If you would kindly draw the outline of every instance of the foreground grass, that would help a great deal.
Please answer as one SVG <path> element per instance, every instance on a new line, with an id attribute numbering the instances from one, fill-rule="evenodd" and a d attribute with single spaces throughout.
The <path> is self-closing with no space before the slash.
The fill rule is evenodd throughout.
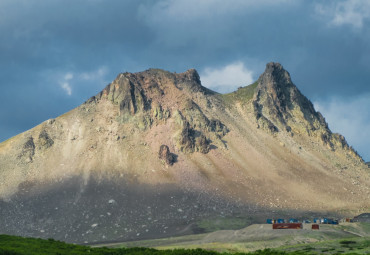
<path id="1" fill-rule="evenodd" d="M 346 254 L 370 254 L 370 238 L 349 238 L 351 239 L 334 240 L 292 245 L 285 245 L 278 247 L 270 249 L 266 249 L 262 251 L 268 251 L 283 252 L 278 254 Z M 259 254 L 257 253 L 238 253 L 239 251 L 247 249 L 253 249 L 257 246 L 259 246 L 269 243 L 265 241 L 258 242 L 260 243 L 255 242 L 251 244 L 246 242 L 234 243 L 207 243 L 200 246 L 202 249 L 223 250 L 227 250 L 230 252 L 227 254 Z M 180 247 L 173 246 L 171 247 L 160 247 L 161 249 L 176 248 Z M 186 246 L 187 249 L 192 249 L 196 247 L 196 245 L 190 246 Z"/>
<path id="2" fill-rule="evenodd" d="M 368 237 L 365 238 L 359 237 L 355 238 L 350 238 L 337 240 L 333 240 L 314 243 L 306 244 L 300 244 L 289 246 L 283 246 L 276 249 L 280 251 L 291 252 L 298 254 L 302 253 L 311 254 L 370 254 L 370 238 Z"/>
<path id="3" fill-rule="evenodd" d="M 47 240 L 32 238 L 27 238 L 4 235 L 0 235 L 0 255 L 47 255 L 65 255 L 70 254 L 74 255 L 83 254 L 91 254 L 96 255 L 100 254 L 117 255 L 123 254 L 128 255 L 181 255 L 185 254 L 198 255 L 258 255 L 309 254 L 370 254 L 370 238 L 354 238 L 319 242 L 308 244 L 301 244 L 289 246 L 284 246 L 274 249 L 259 250 L 251 253 L 237 252 L 238 249 L 227 252 L 220 253 L 215 251 L 208 250 L 216 247 L 221 244 L 214 243 L 204 249 L 175 249 L 159 250 L 151 248 L 110 248 L 104 247 L 94 248 L 87 246 L 69 244 L 51 239 Z"/>
<path id="4" fill-rule="evenodd" d="M 121 254 L 130 255 L 137 255 L 141 254 L 148 255 L 181 255 L 185 254 L 198 255 L 226 255 L 231 253 L 220 253 L 213 251 L 198 249 L 188 250 L 184 249 L 166 250 L 158 250 L 150 248 L 105 248 L 107 247 L 95 248 L 85 246 L 69 244 L 51 239 L 47 240 L 31 238 L 15 237 L 17 236 L 0 235 L 0 255 L 45 255 L 70 255 L 87 254 L 98 255 L 102 254 L 117 255 Z M 266 249 L 262 251 L 258 251 L 251 253 L 232 253 L 238 255 L 249 254 L 264 255 L 273 254 L 271 255 L 294 254 L 296 253 L 287 253 L 282 251 L 278 251 Z"/>

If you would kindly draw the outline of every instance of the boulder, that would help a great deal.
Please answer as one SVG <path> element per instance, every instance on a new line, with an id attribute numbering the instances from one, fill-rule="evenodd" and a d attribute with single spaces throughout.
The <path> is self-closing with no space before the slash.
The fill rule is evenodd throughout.
<path id="1" fill-rule="evenodd" d="M 164 164 L 169 165 L 173 165 L 174 161 L 175 163 L 175 159 L 174 155 L 170 152 L 169 147 L 166 145 L 161 145 L 159 151 L 159 158 Z"/>

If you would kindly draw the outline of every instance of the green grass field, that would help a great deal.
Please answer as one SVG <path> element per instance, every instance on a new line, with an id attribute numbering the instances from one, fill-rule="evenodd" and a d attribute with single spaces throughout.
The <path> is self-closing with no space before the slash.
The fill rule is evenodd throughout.
<path id="1" fill-rule="evenodd" d="M 269 249 L 259 250 L 249 253 L 245 253 L 236 251 L 232 251 L 220 253 L 214 251 L 203 249 L 174 249 L 160 250 L 149 248 L 105 248 L 107 247 L 94 248 L 87 246 L 68 244 L 50 239 L 48 240 L 10 236 L 4 235 L 0 235 L 0 255 L 33 255 L 46 254 L 44 255 L 91 254 L 97 255 L 108 254 L 114 255 L 116 254 L 137 255 L 141 254 L 148 255 L 181 255 L 185 254 L 198 255 L 226 255 L 230 254 L 239 255 L 265 255 L 270 254 L 274 255 L 291 254 L 370 254 L 370 238 L 355 238 L 340 240 L 325 241 L 309 244 L 304 244 L 288 246 L 284 246 L 277 249 Z M 215 243 L 211 247 L 219 245 Z"/>
<path id="2" fill-rule="evenodd" d="M 185 249 L 163 250 L 158 250 L 150 248 L 105 248 L 107 247 L 94 248 L 87 246 L 69 244 L 51 239 L 47 240 L 32 238 L 27 238 L 4 235 L 0 235 L 0 255 L 80 255 L 84 254 L 101 255 L 143 255 L 183 255 L 187 254 L 194 255 L 226 255 L 231 253 L 219 253 L 212 251 L 201 249 L 191 249 L 193 250 Z M 261 251 L 257 251 L 253 253 L 248 253 L 249 254 L 264 255 L 271 254 L 278 255 L 287 253 L 280 251 L 267 250 Z M 246 255 L 247 253 L 235 253 L 238 255 Z M 293 252 L 288 254 L 294 254 Z"/>
<path id="3" fill-rule="evenodd" d="M 356 238 L 352 238 L 336 240 L 326 241 L 314 243 L 306 244 L 300 244 L 289 246 L 284 246 L 276 249 L 280 251 L 290 252 L 312 254 L 370 254 L 370 238 L 364 238 L 358 237 Z"/>

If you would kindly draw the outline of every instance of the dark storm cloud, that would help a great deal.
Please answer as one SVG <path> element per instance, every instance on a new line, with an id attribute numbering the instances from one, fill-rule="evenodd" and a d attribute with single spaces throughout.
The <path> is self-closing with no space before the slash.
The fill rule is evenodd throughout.
<path id="1" fill-rule="evenodd" d="M 0 50 L 1 54 L 0 65 L 1 69 L 0 80 L 2 91 L 0 96 L 1 102 L 1 141 L 49 118 L 54 117 L 78 105 L 101 89 L 105 84 L 101 80 L 79 79 L 77 84 L 73 87 L 71 96 L 66 95 L 60 85 L 66 73 L 76 73 L 74 77 L 87 72 L 93 72 L 104 67 L 112 72 L 106 72 L 111 79 L 127 65 L 127 70 L 130 62 L 130 53 L 134 52 L 142 47 L 150 34 L 136 19 L 136 10 L 138 6 L 135 1 L 126 1 L 123 6 L 117 6 L 121 1 L 112 1 L 108 3 L 99 1 L 1 1 L 0 6 Z"/>
<path id="2" fill-rule="evenodd" d="M 316 102 L 325 115 L 336 116 L 332 102 L 348 98 L 349 103 L 360 95 L 370 95 L 370 47 L 369 4 L 365 1 L 356 0 L 340 1 L 299 1 L 277 0 L 249 1 L 229 0 L 198 1 L 194 0 L 132 1 L 108 0 L 64 1 L 58 0 L 40 1 L 2 0 L 0 4 L 0 61 L 1 111 L 0 140 L 4 140 L 49 118 L 57 116 L 71 109 L 98 92 L 120 72 L 127 71 L 133 72 L 155 67 L 180 72 L 193 67 L 197 68 L 206 85 L 223 92 L 232 90 L 258 78 L 267 61 L 279 61 L 291 74 L 293 80 L 303 93 Z M 347 138 L 352 146 L 361 148 L 360 155 L 370 159 L 369 140 L 353 138 Z M 350 133 L 343 122 L 335 121 L 343 124 L 329 123 L 334 131 L 348 132 L 349 137 L 357 127 L 352 127 Z M 221 73 L 234 79 L 221 79 L 216 85 L 214 76 Z M 362 105 L 351 104 L 355 112 Z M 362 111 L 368 121 L 369 110 Z"/>

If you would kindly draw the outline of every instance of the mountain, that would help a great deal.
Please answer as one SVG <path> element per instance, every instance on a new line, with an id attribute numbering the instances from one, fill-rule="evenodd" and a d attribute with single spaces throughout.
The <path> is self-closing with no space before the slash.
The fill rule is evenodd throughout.
<path id="1" fill-rule="evenodd" d="M 122 73 L 98 94 L 70 112 L 45 122 L 0 144 L 0 232 L 9 234 L 53 238 L 70 242 L 86 243 L 117 240 L 130 240 L 162 237 L 203 231 L 200 222 L 205 219 L 247 218 L 255 222 L 274 215 L 351 215 L 369 210 L 370 186 L 369 168 L 342 135 L 331 132 L 324 118 L 292 82 L 289 74 L 279 63 L 267 63 L 265 71 L 255 83 L 228 94 L 220 94 L 203 87 L 198 73 L 194 69 L 178 74 L 156 69 L 135 73 Z"/>

